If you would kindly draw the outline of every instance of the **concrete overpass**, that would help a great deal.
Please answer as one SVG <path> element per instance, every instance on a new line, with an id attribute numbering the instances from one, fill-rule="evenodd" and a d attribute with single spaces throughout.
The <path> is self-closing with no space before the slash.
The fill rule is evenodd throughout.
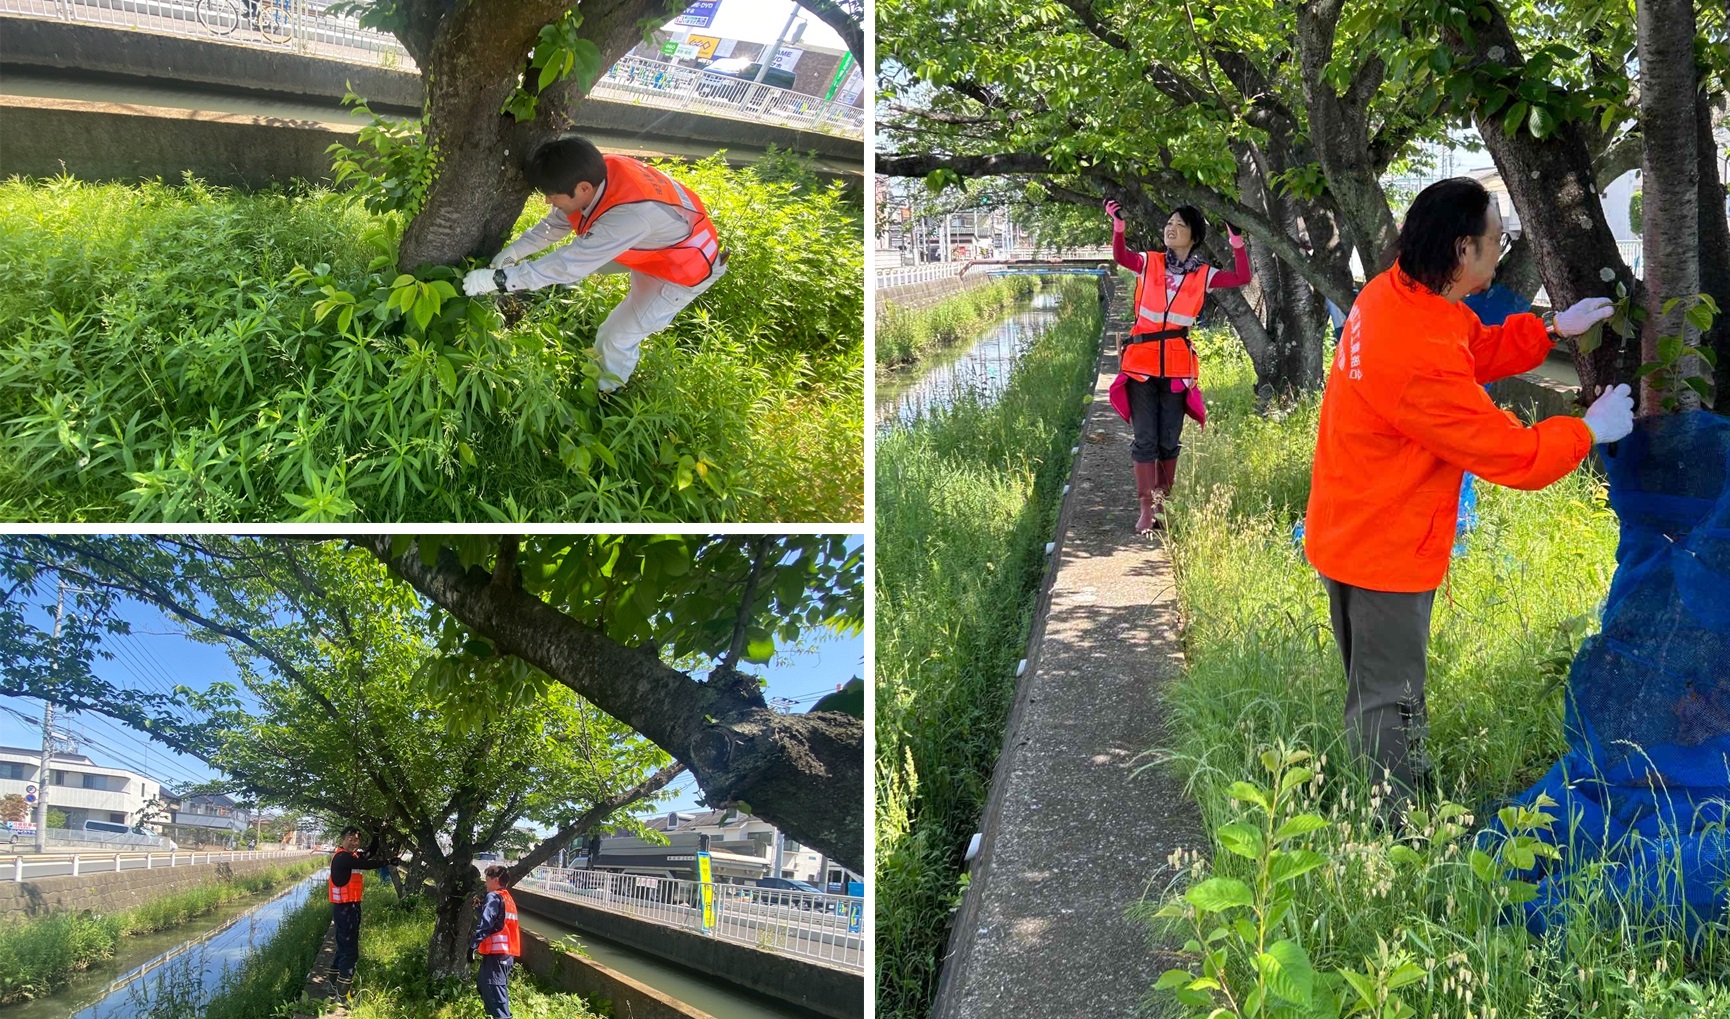
<path id="1" fill-rule="evenodd" d="M 64 171 L 87 179 L 178 179 L 185 169 L 219 186 L 259 187 L 296 178 L 329 179 L 330 161 L 324 150 L 334 141 L 352 144 L 362 122 L 342 107 L 341 99 L 350 86 L 380 113 L 414 117 L 422 109 L 419 72 L 226 42 L 32 17 L 0 16 L 0 137 L 0 175 L 50 176 Z M 814 154 L 819 168 L 832 176 L 862 176 L 864 140 L 827 133 L 590 97 L 579 108 L 577 128 L 606 150 L 631 155 L 699 159 L 725 148 L 730 164 L 748 165 L 773 147 Z"/>

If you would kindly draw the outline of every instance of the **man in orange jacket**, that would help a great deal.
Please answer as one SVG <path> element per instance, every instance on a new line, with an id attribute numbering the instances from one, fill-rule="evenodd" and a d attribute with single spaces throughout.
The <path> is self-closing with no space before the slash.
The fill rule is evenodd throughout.
<path id="1" fill-rule="evenodd" d="M 1463 470 L 1487 481 L 1527 491 L 1545 487 L 1575 469 L 1594 443 L 1619 441 L 1633 429 L 1633 401 L 1626 384 L 1596 399 L 1582 419 L 1559 415 L 1527 427 L 1492 402 L 1482 385 L 1539 366 L 1560 336 L 1576 336 L 1612 314 L 1608 298 L 1589 298 L 1542 320 L 1533 314 L 1513 314 L 1499 327 L 1485 327 L 1461 300 L 1493 281 L 1503 236 L 1500 211 L 1480 183 L 1456 177 L 1430 186 L 1417 196 L 1400 229 L 1397 264 L 1365 285 L 1347 318 L 1325 388 L 1305 526 L 1305 552 L 1329 590 L 1333 631 L 1348 673 L 1345 721 L 1348 742 L 1371 758 L 1404 794 L 1426 782 L 1428 766 L 1423 753 L 1425 661 L 1433 599 L 1449 565 Z"/>
<path id="2" fill-rule="evenodd" d="M 725 273 L 727 256 L 701 198 L 664 172 L 628 157 L 602 154 L 589 140 L 572 136 L 542 144 L 525 163 L 524 173 L 530 184 L 543 192 L 552 212 L 495 256 L 489 268 L 472 270 L 464 279 L 464 292 L 472 297 L 491 292 L 534 290 L 557 284 L 571 284 L 595 273 L 629 273 L 630 292 L 597 329 L 596 350 L 602 372 L 599 389 L 604 393 L 622 386 L 637 365 L 641 340 L 671 324 L 677 314 Z M 553 246 L 574 233 L 575 239 L 530 262 L 529 256 Z"/>

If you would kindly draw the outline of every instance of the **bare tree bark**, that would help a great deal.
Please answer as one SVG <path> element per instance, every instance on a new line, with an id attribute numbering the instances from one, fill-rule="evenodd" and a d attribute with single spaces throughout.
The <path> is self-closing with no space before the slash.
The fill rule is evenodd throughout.
<path id="1" fill-rule="evenodd" d="M 1700 186 L 1697 138 L 1694 43 L 1695 21 L 1693 0 L 1637 0 L 1638 51 L 1641 71 L 1640 121 L 1645 143 L 1643 162 L 1645 302 L 1648 316 L 1641 343 L 1642 361 L 1658 361 L 1659 338 L 1679 336 L 1691 344 L 1698 332 L 1683 318 L 1699 288 L 1699 211 Z M 1654 375 L 1643 378 L 1641 403 L 1648 413 L 1656 413 L 1663 395 L 1674 397 L 1682 410 L 1699 407 L 1699 396 L 1679 382 L 1680 375 L 1698 374 L 1698 359 L 1684 357 L 1668 395 L 1654 386 Z"/>

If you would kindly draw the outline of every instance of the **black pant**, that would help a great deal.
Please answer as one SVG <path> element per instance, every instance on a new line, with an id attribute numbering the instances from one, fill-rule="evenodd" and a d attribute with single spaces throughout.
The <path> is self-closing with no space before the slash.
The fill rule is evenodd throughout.
<path id="1" fill-rule="evenodd" d="M 511 1019 L 508 995 L 508 979 L 514 964 L 514 956 L 498 954 L 485 954 L 480 956 L 480 965 L 477 980 L 477 988 L 489 1019 Z"/>
<path id="2" fill-rule="evenodd" d="M 1344 716 L 1347 740 L 1359 754 L 1366 754 L 1398 785 L 1410 792 L 1428 783 L 1430 767 L 1422 744 L 1428 732 L 1425 692 L 1427 644 L 1435 592 L 1407 593 L 1381 592 L 1347 585 L 1324 577 L 1334 632 L 1344 662 L 1348 685 Z"/>
<path id="3" fill-rule="evenodd" d="M 1143 382 L 1130 377 L 1127 381 L 1127 391 L 1134 437 L 1131 452 L 1132 461 L 1144 463 L 1175 459 L 1181 450 L 1181 437 L 1185 416 L 1187 390 L 1172 391 L 1173 379 L 1156 377 Z"/>
<path id="4" fill-rule="evenodd" d="M 358 960 L 359 949 L 358 944 L 361 916 L 361 904 L 357 902 L 332 904 L 336 950 L 333 965 L 337 973 L 345 977 L 351 977 Z"/>

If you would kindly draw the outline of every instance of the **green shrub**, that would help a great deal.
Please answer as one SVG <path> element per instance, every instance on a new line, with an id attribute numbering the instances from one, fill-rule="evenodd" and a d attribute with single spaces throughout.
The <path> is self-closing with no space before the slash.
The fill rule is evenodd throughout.
<path id="1" fill-rule="evenodd" d="M 1015 664 L 1023 652 L 1057 508 L 1096 368 L 1101 323 L 1093 284 L 1072 281 L 1062 287 L 1061 319 L 1021 357 L 1004 392 L 992 403 L 968 394 L 957 405 L 881 435 L 877 448 L 876 640 L 878 1017 L 898 1019 L 927 1015 L 959 883 L 960 848 L 977 826 L 1013 694 Z"/>
<path id="2" fill-rule="evenodd" d="M 361 197 L 315 190 L 245 195 L 198 184 L 125 186 L 11 179 L 0 192 L 0 436 L 0 518 L 27 520 L 859 520 L 863 485 L 863 359 L 861 218 L 835 188 L 765 182 L 713 160 L 668 170 L 701 192 L 733 253 L 728 273 L 667 330 L 645 342 L 643 360 L 623 393 L 602 400 L 591 348 L 596 327 L 627 288 L 624 276 L 509 298 L 465 299 L 455 268 L 400 275 L 391 270 L 403 222 L 400 212 L 368 213 Z"/>

